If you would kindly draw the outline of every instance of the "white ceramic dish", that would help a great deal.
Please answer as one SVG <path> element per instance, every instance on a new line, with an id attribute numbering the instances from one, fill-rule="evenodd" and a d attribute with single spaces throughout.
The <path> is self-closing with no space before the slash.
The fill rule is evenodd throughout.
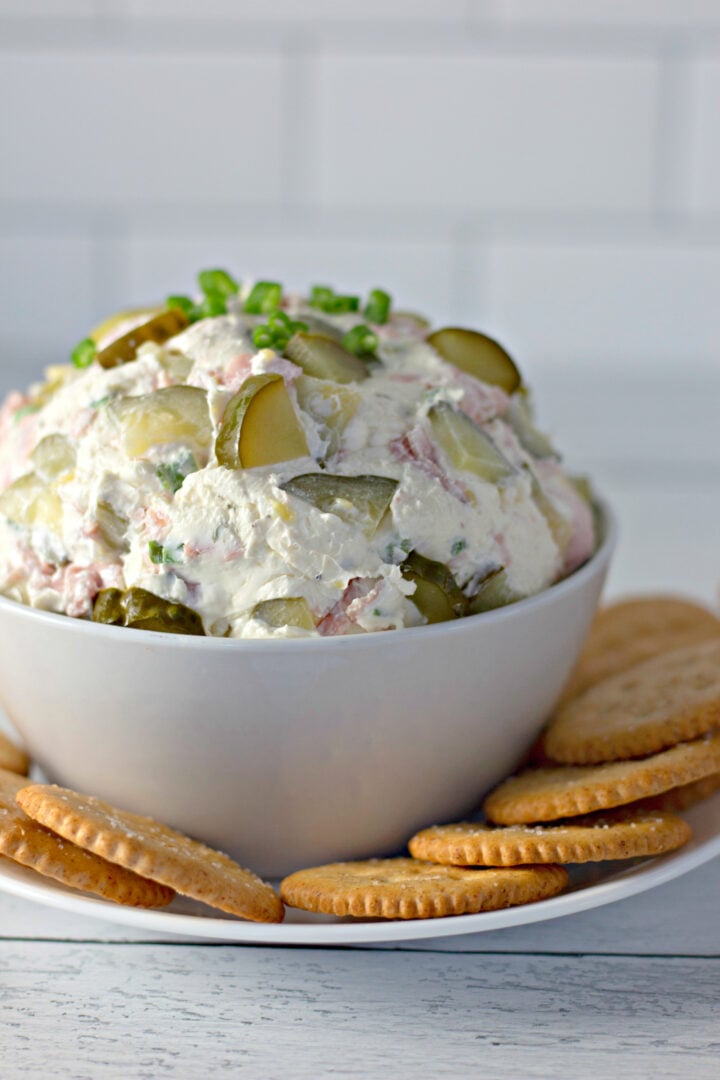
<path id="1" fill-rule="evenodd" d="M 470 813 L 483 792 L 512 770 L 552 708 L 575 660 L 599 598 L 615 541 L 613 521 L 605 510 L 602 542 L 591 560 L 569 578 L 532 598 L 493 612 L 432 626 L 352 637 L 286 640 L 207 639 L 123 629 L 59 616 L 0 599 L 0 702 L 24 740 L 33 759 L 52 780 L 102 797 L 126 809 L 155 817 L 228 852 L 263 876 L 280 876 L 304 865 L 395 851 L 421 826 Z"/>
<path id="2" fill-rule="evenodd" d="M 388 921 L 343 920 L 314 916 L 288 908 L 284 924 L 254 924 L 223 917 L 179 897 L 164 911 L 150 911 L 128 908 L 85 897 L 6 860 L 0 860 L 0 891 L 92 919 L 96 918 L 129 927 L 137 934 L 152 932 L 177 937 L 238 943 L 306 946 L 316 945 L 335 946 L 392 943 L 471 934 L 557 918 L 619 901 L 680 877 L 720 854 L 720 793 L 684 814 L 694 827 L 694 839 L 675 853 L 630 865 L 619 863 L 594 864 L 571 870 L 572 890 L 550 900 L 494 912 L 430 920 Z"/>

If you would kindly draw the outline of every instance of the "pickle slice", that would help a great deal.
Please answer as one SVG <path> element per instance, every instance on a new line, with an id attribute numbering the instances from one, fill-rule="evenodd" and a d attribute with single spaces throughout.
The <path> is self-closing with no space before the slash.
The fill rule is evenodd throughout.
<path id="1" fill-rule="evenodd" d="M 141 457 L 153 446 L 177 442 L 189 443 L 194 449 L 208 450 L 212 440 L 213 431 L 206 391 L 196 387 L 180 385 L 163 388 L 145 395 L 122 397 L 115 400 L 110 407 L 118 419 L 123 429 L 125 448 L 131 457 Z"/>
<path id="2" fill-rule="evenodd" d="M 324 334 L 299 332 L 293 335 L 285 349 L 285 355 L 302 369 L 307 375 L 340 383 L 358 382 L 368 377 L 367 365 L 358 357 L 344 348 L 339 342 Z"/>
<path id="3" fill-rule="evenodd" d="M 141 344 L 150 341 L 161 344 L 184 330 L 190 324 L 187 317 L 178 307 L 159 313 L 113 341 L 98 352 L 95 359 L 104 368 L 112 368 L 135 359 L 137 350 Z"/>
<path id="4" fill-rule="evenodd" d="M 520 443 L 527 452 L 538 459 L 559 457 L 549 438 L 535 427 L 532 421 L 530 410 L 527 402 L 516 397 L 510 403 L 503 417 L 512 429 Z"/>
<path id="5" fill-rule="evenodd" d="M 92 615 L 93 621 L 111 625 L 124 625 L 126 620 L 122 605 L 123 591 L 117 588 L 107 588 L 99 591 L 95 598 Z"/>
<path id="6" fill-rule="evenodd" d="M 497 483 L 514 474 L 516 470 L 500 451 L 487 433 L 465 414 L 456 410 L 448 402 L 439 402 L 429 410 L 428 415 L 433 435 L 454 468 L 475 473 L 481 479 L 491 483 Z"/>
<path id="7" fill-rule="evenodd" d="M 146 323 L 163 312 L 165 308 L 158 306 L 149 306 L 141 308 L 124 310 L 113 314 L 94 327 L 88 335 L 99 349 L 104 348 L 122 335 L 116 332 L 120 330 L 127 333 L 139 326 Z"/>
<path id="8" fill-rule="evenodd" d="M 279 598 L 262 601 L 255 605 L 252 612 L 252 617 L 262 621 L 272 628 L 277 629 L 287 626 L 296 627 L 308 630 L 315 630 L 315 624 L 309 607 L 305 598 Z"/>
<path id="9" fill-rule="evenodd" d="M 93 621 L 152 631 L 200 636 L 205 636 L 202 620 L 199 614 L 182 603 L 166 600 L 141 587 L 132 587 L 124 591 L 113 589 L 101 590 L 96 597 L 93 610 Z"/>
<path id="10" fill-rule="evenodd" d="M 360 524 L 369 536 L 374 533 L 388 508 L 398 485 L 398 481 L 386 477 L 371 475 L 347 476 L 324 473 L 309 473 L 294 477 L 280 486 L 283 490 L 313 504 L 321 511 L 334 514 L 349 524 Z"/>
<path id="11" fill-rule="evenodd" d="M 260 374 L 249 377 L 226 407 L 216 441 L 215 450 L 219 464 L 229 468 L 251 468 L 269 465 L 309 455 L 305 434 L 282 377 L 277 374 Z"/>
<path id="12" fill-rule="evenodd" d="M 479 589 L 469 601 L 468 614 L 476 614 L 496 609 L 516 602 L 524 598 L 509 587 L 505 568 L 498 568 L 490 573 L 480 585 Z"/>
<path id="13" fill-rule="evenodd" d="M 400 567 L 404 578 L 415 583 L 416 589 L 410 598 L 429 624 L 451 620 L 467 614 L 468 599 L 463 594 L 449 568 L 442 563 L 426 558 L 413 550 Z"/>
<path id="14" fill-rule="evenodd" d="M 477 331 L 454 327 L 448 327 L 437 330 L 428 336 L 427 341 L 444 359 L 460 369 L 489 384 L 499 386 L 509 394 L 515 393 L 521 383 L 521 376 L 513 360 L 497 341 Z"/>

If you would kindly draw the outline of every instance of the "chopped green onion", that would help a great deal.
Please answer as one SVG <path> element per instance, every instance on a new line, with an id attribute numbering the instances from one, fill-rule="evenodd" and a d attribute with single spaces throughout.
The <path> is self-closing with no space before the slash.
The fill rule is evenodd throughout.
<path id="1" fill-rule="evenodd" d="M 375 324 L 385 324 L 389 317 L 391 305 L 391 298 L 389 294 L 379 289 L 375 289 L 370 292 L 368 301 L 363 312 L 364 316 L 371 322 Z"/>
<path id="2" fill-rule="evenodd" d="M 215 317 L 227 313 L 227 297 L 219 293 L 207 293 L 199 306 L 200 318 Z"/>
<path id="3" fill-rule="evenodd" d="M 149 556 L 152 563 L 157 564 L 175 564 L 179 561 L 168 548 L 157 541 L 151 540 L 148 545 L 149 551 Z M 182 550 L 183 545 L 179 545 L 176 555 Z"/>
<path id="4" fill-rule="evenodd" d="M 156 468 L 156 473 L 163 487 L 174 494 L 179 490 L 187 476 L 198 469 L 197 463 L 192 453 L 188 452 L 175 461 L 161 464 Z"/>
<path id="5" fill-rule="evenodd" d="M 327 286 L 312 286 L 308 305 L 329 314 L 339 314 L 359 311 L 359 297 L 355 296 L 336 294 L 333 289 Z"/>
<path id="6" fill-rule="evenodd" d="M 39 404 L 29 403 L 18 408 L 14 414 L 12 422 L 17 423 L 25 417 L 38 412 L 41 406 Z"/>
<path id="7" fill-rule="evenodd" d="M 273 335 L 267 325 L 262 324 L 254 328 L 252 336 L 253 342 L 258 348 L 271 348 L 274 340 Z"/>
<path id="8" fill-rule="evenodd" d="M 327 313 L 334 314 L 339 314 L 359 311 L 360 300 L 358 296 L 344 295 L 335 295 L 324 309 Z"/>
<path id="9" fill-rule="evenodd" d="M 334 292 L 332 288 L 328 286 L 313 286 L 310 293 L 309 306 L 324 310 L 324 304 L 333 298 Z"/>
<path id="10" fill-rule="evenodd" d="M 167 298 L 165 306 L 169 309 L 177 308 L 183 312 L 191 323 L 198 320 L 200 314 L 198 305 L 188 296 L 180 295 L 172 295 Z"/>
<path id="11" fill-rule="evenodd" d="M 361 356 L 374 354 L 379 345 L 379 341 L 377 336 L 367 325 L 361 324 L 352 328 L 349 332 L 345 334 L 342 340 L 343 347 L 357 356 Z"/>
<path id="12" fill-rule="evenodd" d="M 271 348 L 278 352 L 283 352 L 293 334 L 300 332 L 307 332 L 308 328 L 307 324 L 301 321 L 290 319 L 283 311 L 275 311 L 269 317 L 267 323 L 258 325 L 254 330 L 252 335 L 254 344 L 259 348 Z"/>
<path id="13" fill-rule="evenodd" d="M 461 553 L 467 546 L 467 541 L 464 539 L 459 539 L 454 541 L 451 547 L 451 555 L 455 556 Z"/>
<path id="14" fill-rule="evenodd" d="M 279 308 L 282 298 L 282 284 L 275 282 L 262 281 L 255 284 L 245 302 L 244 309 L 247 314 L 269 314 Z"/>
<path id="15" fill-rule="evenodd" d="M 97 347 L 92 338 L 88 337 L 78 343 L 72 351 L 71 356 L 72 363 L 78 368 L 82 369 L 88 367 L 94 359 L 97 353 Z"/>
<path id="16" fill-rule="evenodd" d="M 202 271 L 198 275 L 198 281 L 201 289 L 206 296 L 217 295 L 227 298 L 238 293 L 239 287 L 238 283 L 225 271 L 221 269 L 215 269 Z"/>

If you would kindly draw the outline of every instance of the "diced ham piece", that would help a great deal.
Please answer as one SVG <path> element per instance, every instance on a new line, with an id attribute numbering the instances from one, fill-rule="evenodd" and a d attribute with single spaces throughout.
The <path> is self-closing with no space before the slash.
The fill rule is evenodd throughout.
<path id="1" fill-rule="evenodd" d="M 362 611 L 362 601 L 368 597 L 374 591 L 377 596 L 377 587 L 374 581 L 360 578 L 355 578 L 349 582 L 343 593 L 342 597 L 319 623 L 317 627 L 318 632 L 324 636 L 334 636 L 351 634 L 362 632 L 356 622 L 357 615 Z"/>

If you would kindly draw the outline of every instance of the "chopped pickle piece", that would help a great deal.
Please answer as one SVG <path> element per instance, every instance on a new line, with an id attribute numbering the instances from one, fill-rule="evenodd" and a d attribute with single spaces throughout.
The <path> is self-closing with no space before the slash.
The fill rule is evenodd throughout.
<path id="1" fill-rule="evenodd" d="M 121 336 L 118 331 L 126 333 L 148 322 L 163 312 L 163 308 L 158 306 L 147 306 L 142 308 L 123 310 L 108 317 L 90 331 L 89 337 L 100 350 Z"/>
<path id="2" fill-rule="evenodd" d="M 516 470 L 500 451 L 487 433 L 465 414 L 455 409 L 447 402 L 439 402 L 430 409 L 428 415 L 434 437 L 454 468 L 475 473 L 481 479 L 491 483 L 497 483 L 514 474 Z"/>
<path id="3" fill-rule="evenodd" d="M 288 626 L 311 630 L 315 629 L 315 624 L 309 607 L 305 598 L 279 598 L 262 601 L 256 604 L 252 612 L 252 617 L 261 620 L 270 627 L 277 629 Z"/>
<path id="4" fill-rule="evenodd" d="M 372 475 L 348 476 L 336 475 L 321 472 L 299 475 L 285 482 L 281 488 L 291 494 L 311 503 L 323 512 L 334 514 L 349 524 L 359 524 L 368 535 L 374 533 L 388 508 L 398 484 L 396 480 L 385 477 Z"/>
<path id="5" fill-rule="evenodd" d="M 450 570 L 442 563 L 424 557 L 413 550 L 400 567 L 404 578 L 415 583 L 416 589 L 410 598 L 429 624 L 451 620 L 467 614 L 467 599 L 461 591 Z"/>
<path id="6" fill-rule="evenodd" d="M 532 484 L 532 494 L 534 502 L 544 517 L 555 541 L 560 551 L 564 551 L 572 538 L 574 530 L 572 518 L 568 515 L 564 514 L 551 498 L 546 494 L 537 478 L 533 475 Z"/>
<path id="7" fill-rule="evenodd" d="M 204 636 L 205 632 L 200 615 L 192 609 L 181 603 L 164 599 L 141 587 L 132 587 L 124 591 L 113 589 L 101 590 L 96 597 L 93 612 L 94 621 L 153 631 L 200 636 Z"/>
<path id="8" fill-rule="evenodd" d="M 215 450 L 218 462 L 228 468 L 254 468 L 306 456 L 309 452 L 303 429 L 282 377 L 277 374 L 259 374 L 246 379 L 238 393 L 232 398 L 226 407 L 216 441 Z"/>
<path id="9" fill-rule="evenodd" d="M 129 519 L 115 510 L 107 500 L 99 499 L 95 511 L 95 516 L 100 533 L 106 546 L 114 552 L 127 552 L 130 546 L 127 536 Z"/>
<path id="10" fill-rule="evenodd" d="M 571 475 L 567 478 L 583 500 L 593 507 L 594 498 L 592 486 L 590 479 L 584 475 Z"/>
<path id="11" fill-rule="evenodd" d="M 213 432 L 206 391 L 196 387 L 179 385 L 165 388 L 143 395 L 117 398 L 110 407 L 120 422 L 123 431 L 125 447 L 130 457 L 142 457 L 151 447 L 178 442 L 190 443 L 194 449 L 209 449 Z"/>
<path id="12" fill-rule="evenodd" d="M 99 591 L 95 598 L 92 617 L 93 621 L 114 625 L 125 625 L 125 614 L 122 606 L 123 590 L 116 588 L 107 588 Z"/>
<path id="13" fill-rule="evenodd" d="M 452 327 L 448 327 L 436 331 L 428 336 L 427 341 L 446 361 L 486 383 L 499 386 L 509 394 L 515 393 L 521 383 L 521 376 L 514 362 L 498 342 L 491 338 L 474 330 Z"/>
<path id="14" fill-rule="evenodd" d="M 335 340 L 325 334 L 301 333 L 294 334 L 285 348 L 285 355 L 302 369 L 307 374 L 316 378 L 330 380 L 340 384 L 361 381 L 367 377 L 368 371 L 365 363 Z"/>
<path id="15" fill-rule="evenodd" d="M 555 450 L 549 438 L 534 426 L 528 402 L 523 399 L 515 398 L 510 403 L 503 417 L 512 429 L 523 448 L 534 457 L 541 459 L 550 457 L 555 458 L 559 456 Z"/>
<path id="16" fill-rule="evenodd" d="M 170 310 L 164 310 L 113 341 L 97 353 L 96 360 L 103 368 L 112 368 L 133 360 L 140 345 L 149 341 L 161 344 L 178 334 L 188 326 L 189 322 L 185 313 L 177 308 Z"/>
<path id="17" fill-rule="evenodd" d="M 55 489 L 35 473 L 31 472 L 18 478 L 0 495 L 0 513 L 4 513 L 10 520 L 23 527 L 43 526 L 59 534 L 62 529 L 63 509 L 62 504 Z"/>
<path id="18" fill-rule="evenodd" d="M 76 453 L 74 448 L 67 437 L 61 434 L 51 434 L 43 438 L 37 445 L 30 456 L 33 463 L 38 473 L 46 480 L 52 480 L 65 473 L 69 473 L 74 469 L 76 461 Z"/>
<path id="19" fill-rule="evenodd" d="M 507 581 L 507 575 L 504 568 L 498 568 L 490 573 L 480 585 L 479 589 L 469 601 L 468 614 L 476 614 L 496 609 L 516 602 L 524 598 L 510 588 Z"/>

